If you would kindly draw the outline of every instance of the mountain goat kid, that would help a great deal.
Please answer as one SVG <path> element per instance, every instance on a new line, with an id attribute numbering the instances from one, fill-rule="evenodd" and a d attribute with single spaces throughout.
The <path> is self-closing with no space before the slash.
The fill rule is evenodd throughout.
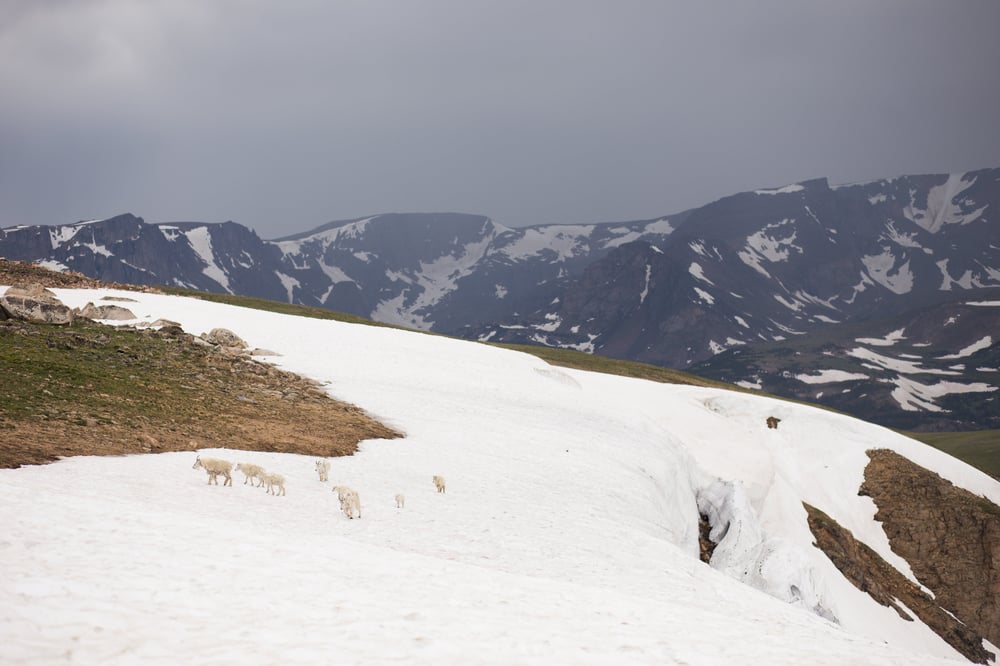
<path id="1" fill-rule="evenodd" d="M 267 494 L 280 495 L 286 495 L 284 484 L 285 479 L 282 475 L 275 473 L 270 473 L 264 472 L 261 477 L 263 483 L 267 485 Z"/>
<path id="2" fill-rule="evenodd" d="M 244 486 L 249 481 L 251 481 L 251 486 L 260 487 L 264 485 L 264 483 L 261 477 L 265 473 L 265 469 L 259 465 L 247 463 L 238 463 L 235 468 L 245 475 Z"/>
<path id="3" fill-rule="evenodd" d="M 198 455 L 192 469 L 202 468 L 207 472 L 208 478 L 207 483 L 218 485 L 217 477 L 221 474 L 225 479 L 224 486 L 232 486 L 231 472 L 233 468 L 234 464 L 228 461 L 220 459 L 208 458 L 203 459 Z"/>
<path id="4" fill-rule="evenodd" d="M 315 468 L 319 476 L 319 480 L 322 482 L 327 482 L 330 465 L 329 461 L 321 459 L 315 460 Z"/>
<path id="5" fill-rule="evenodd" d="M 438 493 L 445 493 L 445 481 L 444 477 L 435 475 L 432 480 L 436 488 Z"/>

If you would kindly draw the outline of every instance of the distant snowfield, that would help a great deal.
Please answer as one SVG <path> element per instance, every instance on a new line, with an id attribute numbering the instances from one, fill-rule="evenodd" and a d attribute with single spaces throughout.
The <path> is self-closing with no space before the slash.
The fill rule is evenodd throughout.
<path id="1" fill-rule="evenodd" d="M 354 403 L 407 436 L 401 440 L 365 442 L 356 456 L 332 459 L 331 483 L 319 483 L 308 456 L 205 450 L 212 454 L 261 464 L 286 476 L 287 497 L 270 497 L 234 476 L 235 488 L 208 486 L 191 453 L 67 459 L 53 464 L 0 471 L 5 498 L 0 507 L 0 663 L 145 664 L 211 663 L 618 664 L 939 664 L 965 660 L 919 622 L 906 622 L 847 583 L 812 542 L 801 501 L 824 510 L 912 579 L 907 564 L 891 553 L 870 499 L 856 495 L 870 447 L 890 447 L 960 486 L 1000 504 L 1000 484 L 954 458 L 877 426 L 804 406 L 718 390 L 676 386 L 557 368 L 528 355 L 436 336 L 274 314 L 170 296 L 101 290 L 54 290 L 67 305 L 80 306 L 108 294 L 136 299 L 129 306 L 142 320 L 172 319 L 196 335 L 216 327 L 231 328 L 251 345 L 280 353 L 268 361 L 324 383 L 331 396 Z M 715 569 L 697 560 L 698 508 L 732 520 Z M 340 482 L 360 490 L 364 518 L 352 521 L 341 515 L 331 486 Z M 447 478 L 447 494 L 436 494 L 430 478 L 437 473 Z M 779 430 L 768 430 L 763 422 L 771 414 L 783 420 Z M 406 494 L 406 509 L 395 509 L 394 494 Z M 837 617 L 839 626 L 811 611 Z"/>

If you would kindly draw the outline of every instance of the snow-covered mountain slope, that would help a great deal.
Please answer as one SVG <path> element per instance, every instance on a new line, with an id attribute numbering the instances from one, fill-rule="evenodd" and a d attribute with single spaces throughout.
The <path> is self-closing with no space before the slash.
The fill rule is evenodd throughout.
<path id="1" fill-rule="evenodd" d="M 288 454 L 203 450 L 233 459 L 257 462 L 286 476 L 287 497 L 271 497 L 238 481 L 233 488 L 208 486 L 191 453 L 63 460 L 51 465 L 0 471 L 5 493 L 0 544 L 0 661 L 7 663 L 345 663 L 844 664 L 943 664 L 962 657 L 919 621 L 906 621 L 848 583 L 813 542 L 802 501 L 822 509 L 911 579 L 910 567 L 890 549 L 871 498 L 858 495 L 869 448 L 890 448 L 992 503 L 1000 503 L 1000 484 L 949 456 L 889 431 L 851 418 L 767 398 L 554 368 L 534 357 L 488 346 L 404 331 L 287 316 L 169 296 L 118 292 L 142 320 L 172 319 L 194 335 L 224 325 L 253 345 L 279 353 L 267 360 L 322 382 L 332 396 L 354 403 L 406 435 L 401 440 L 365 442 L 357 455 L 333 460 L 329 484 L 318 482 L 311 459 Z M 711 513 L 728 524 L 710 567 L 698 559 L 698 513 Z M 360 490 L 364 518 L 351 521 L 340 513 L 330 486 L 342 482 Z M 67 305 L 81 306 L 107 291 L 54 290 Z M 447 493 L 436 494 L 430 478 L 446 476 Z M 777 431 L 763 426 L 770 415 L 783 419 Z M 406 494 L 405 509 L 394 507 L 396 493 Z"/>

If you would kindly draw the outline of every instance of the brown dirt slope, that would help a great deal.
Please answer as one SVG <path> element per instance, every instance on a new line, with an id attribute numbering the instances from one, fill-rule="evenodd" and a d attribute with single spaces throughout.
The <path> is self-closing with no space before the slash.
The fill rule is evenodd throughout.
<path id="1" fill-rule="evenodd" d="M 240 355 L 234 355 L 193 343 L 193 337 L 177 329 L 160 331 L 113 328 L 82 319 L 69 326 L 36 325 L 9 319 L 0 322 L 0 468 L 49 462 L 63 456 L 121 454 L 185 450 L 206 447 L 288 452 L 327 457 L 352 454 L 361 440 L 402 436 L 355 407 L 329 398 L 314 382 Z M 90 287 L 102 285 L 88 278 L 51 272 L 25 264 L 0 260 L 0 284 L 40 283 L 51 287 Z"/>

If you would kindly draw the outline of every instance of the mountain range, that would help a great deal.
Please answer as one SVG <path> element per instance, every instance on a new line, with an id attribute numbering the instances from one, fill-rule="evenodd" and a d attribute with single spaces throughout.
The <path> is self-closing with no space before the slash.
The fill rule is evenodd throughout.
<path id="1" fill-rule="evenodd" d="M 555 346 L 670 367 L 835 407 L 884 425 L 919 430 L 1000 428 L 1000 267 L 1000 167 L 957 174 L 917 175 L 832 187 L 825 178 L 736 194 L 688 211 L 649 220 L 508 228 L 484 216 L 453 213 L 388 214 L 333 222 L 300 234 L 265 241 L 238 223 L 177 222 L 148 224 L 132 214 L 55 226 L 13 226 L 0 230 L 0 255 L 122 283 L 175 286 L 253 296 L 338 310 L 385 322 L 477 340 Z"/>

